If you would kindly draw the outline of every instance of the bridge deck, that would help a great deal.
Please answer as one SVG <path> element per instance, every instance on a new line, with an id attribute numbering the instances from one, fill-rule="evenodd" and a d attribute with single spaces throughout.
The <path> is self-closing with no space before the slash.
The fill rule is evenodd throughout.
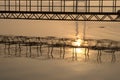
<path id="1" fill-rule="evenodd" d="M 87 21 L 120 21 L 119 16 L 120 18 L 120 0 L 0 0 L 0 19 L 26 19 L 47 20 L 70 20 Z M 21 17 L 17 16 L 18 14 L 22 16 Z M 28 16 L 26 15 L 33 16 L 31 17 L 27 17 Z M 37 19 L 36 15 L 37 16 L 39 17 Z M 8 14 L 9 12 L 9 16 Z M 52 17 L 51 15 L 52 13 Z M 35 14 L 36 16 L 34 16 Z M 27 16 L 25 17 L 23 16 Z M 94 20 L 93 18 L 94 16 Z M 44 17 L 41 17 L 42 16 Z M 83 18 L 80 18 L 81 17 Z"/>

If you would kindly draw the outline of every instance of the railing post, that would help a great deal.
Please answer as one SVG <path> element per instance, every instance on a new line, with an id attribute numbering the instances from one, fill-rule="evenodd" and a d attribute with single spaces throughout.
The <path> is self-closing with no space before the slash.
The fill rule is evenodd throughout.
<path id="1" fill-rule="evenodd" d="M 10 0 L 8 2 L 8 11 L 10 11 Z"/>
<path id="2" fill-rule="evenodd" d="M 30 7 L 29 5 L 29 9 L 30 9 L 29 11 L 31 11 L 31 5 L 31 0 L 29 2 Z"/>
<path id="3" fill-rule="evenodd" d="M 26 0 L 26 11 L 28 11 L 27 6 L 28 8 L 28 3 L 27 5 L 28 0 Z"/>
<path id="4" fill-rule="evenodd" d="M 77 13 L 78 1 L 78 0 L 76 0 L 76 11 Z"/>
<path id="5" fill-rule="evenodd" d="M 42 0 L 41 1 L 41 12 L 42 10 Z"/>
<path id="6" fill-rule="evenodd" d="M 114 0 L 113 1 L 113 7 L 112 5 L 113 9 L 112 8 L 113 12 L 116 12 L 116 2 L 118 1 Z"/>
<path id="7" fill-rule="evenodd" d="M 54 1 L 52 0 L 52 13 L 54 10 Z"/>
<path id="8" fill-rule="evenodd" d="M 20 10 L 20 5 L 21 7 L 20 0 L 19 1 L 19 12 Z"/>
<path id="9" fill-rule="evenodd" d="M 62 11 L 62 0 L 61 1 L 61 13 Z"/>
<path id="10" fill-rule="evenodd" d="M 6 10 L 6 0 L 4 1 L 5 7 L 5 12 Z"/>
<path id="11" fill-rule="evenodd" d="M 64 2 L 64 6 L 62 7 L 64 7 L 63 11 L 65 12 L 65 0 L 64 0 L 63 4 Z"/>

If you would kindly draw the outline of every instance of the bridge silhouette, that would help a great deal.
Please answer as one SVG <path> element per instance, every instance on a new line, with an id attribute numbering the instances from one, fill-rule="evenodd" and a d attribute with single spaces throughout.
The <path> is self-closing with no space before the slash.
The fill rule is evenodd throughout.
<path id="1" fill-rule="evenodd" d="M 78 21 L 105 21 L 120 22 L 120 0 L 0 0 L 0 19 L 22 19 L 39 20 L 61 20 Z"/>

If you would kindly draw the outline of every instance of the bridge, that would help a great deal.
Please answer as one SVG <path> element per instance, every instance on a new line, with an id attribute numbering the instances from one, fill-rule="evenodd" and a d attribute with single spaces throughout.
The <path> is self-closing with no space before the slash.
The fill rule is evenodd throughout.
<path id="1" fill-rule="evenodd" d="M 105 21 L 120 22 L 120 0 L 0 0 L 0 19 L 22 19 L 39 20 L 61 20 L 78 21 Z"/>

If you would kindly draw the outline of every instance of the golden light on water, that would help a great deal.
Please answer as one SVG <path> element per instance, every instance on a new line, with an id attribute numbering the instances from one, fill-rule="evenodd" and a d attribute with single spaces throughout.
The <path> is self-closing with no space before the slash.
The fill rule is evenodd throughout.
<path id="1" fill-rule="evenodd" d="M 72 41 L 72 45 L 76 47 L 80 47 L 83 42 L 84 41 L 80 39 L 76 39 L 73 43 Z M 83 49 L 79 48 L 75 48 L 74 51 L 76 53 L 83 53 L 85 51 Z"/>
<path id="2" fill-rule="evenodd" d="M 76 53 L 83 53 L 83 50 L 80 48 L 76 48 Z"/>
<path id="3" fill-rule="evenodd" d="M 72 44 L 74 46 L 81 46 L 81 45 L 83 41 L 80 39 L 75 40 Z"/>

